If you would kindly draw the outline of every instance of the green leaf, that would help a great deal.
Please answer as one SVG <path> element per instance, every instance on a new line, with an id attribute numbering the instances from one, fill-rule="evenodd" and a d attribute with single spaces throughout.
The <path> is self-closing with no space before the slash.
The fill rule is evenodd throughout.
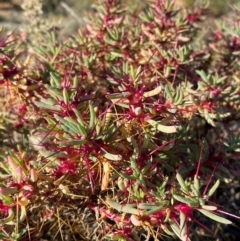
<path id="1" fill-rule="evenodd" d="M 74 128 L 74 131 L 81 134 L 82 136 L 86 137 L 87 135 L 86 129 L 80 124 L 73 119 L 74 118 L 68 117 L 64 117 L 64 119 L 71 123 L 73 128 Z"/>
<path id="2" fill-rule="evenodd" d="M 209 191 L 208 190 L 207 196 L 209 197 L 213 195 L 216 190 L 219 186 L 220 184 L 220 180 L 217 180 L 217 181 Z"/>
<path id="3" fill-rule="evenodd" d="M 52 97 L 56 99 L 63 100 L 63 96 L 61 92 L 60 93 L 59 89 L 49 86 L 51 85 L 47 85 L 45 86 L 47 90 Z"/>
<path id="4" fill-rule="evenodd" d="M 185 214 L 186 213 L 184 213 L 180 211 L 180 231 L 181 237 L 185 237 L 187 234 L 187 225 L 186 218 L 187 218 Z"/>
<path id="5" fill-rule="evenodd" d="M 152 209 L 144 213 L 144 214 L 148 216 L 149 215 L 150 215 L 154 214 L 163 209 L 163 207 L 159 207 L 161 206 L 153 208 Z"/>
<path id="6" fill-rule="evenodd" d="M 73 86 L 76 90 L 77 89 L 79 84 L 79 80 L 78 80 L 77 76 L 74 76 L 73 81 Z"/>
<path id="7" fill-rule="evenodd" d="M 1 231 L 0 232 L 0 239 L 4 240 L 5 238 L 7 240 L 8 238 L 8 241 L 10 237 L 6 234 Z"/>
<path id="8" fill-rule="evenodd" d="M 186 186 L 185 182 L 182 177 L 178 172 L 176 175 L 177 180 L 180 185 L 182 190 L 187 193 L 189 193 L 188 187 Z"/>
<path id="9" fill-rule="evenodd" d="M 158 208 L 164 208 L 158 203 L 140 203 L 136 206 L 140 209 L 146 210 Z"/>
<path id="10" fill-rule="evenodd" d="M 232 224 L 232 222 L 230 220 L 226 219 L 214 214 L 213 213 L 208 211 L 204 209 L 196 209 L 206 216 L 215 221 L 225 224 Z"/>
<path id="11" fill-rule="evenodd" d="M 104 123 L 102 129 L 102 131 L 108 130 L 109 129 L 109 125 L 112 118 L 112 113 L 111 109 L 108 109 L 105 116 Z"/>
<path id="12" fill-rule="evenodd" d="M 200 196 L 200 192 L 197 190 L 193 184 L 191 184 L 191 188 L 193 193 L 194 193 L 195 196 L 199 197 Z"/>
<path id="13" fill-rule="evenodd" d="M 174 236 L 175 234 L 168 229 L 167 226 L 166 226 L 162 224 L 161 227 L 161 228 L 166 234 L 170 236 Z"/>
<path id="14" fill-rule="evenodd" d="M 174 101 L 176 106 L 177 105 L 178 105 L 182 103 L 183 97 L 183 91 L 181 87 L 179 86 L 177 89 Z"/>
<path id="15" fill-rule="evenodd" d="M 117 105 L 121 106 L 121 107 L 129 109 L 129 104 L 127 104 L 122 102 L 121 103 L 122 99 L 111 99 L 112 102 Z"/>
<path id="16" fill-rule="evenodd" d="M 94 128 L 96 119 L 96 115 L 93 104 L 91 103 L 89 104 L 90 114 L 90 119 L 89 126 L 89 130 L 92 130 Z"/>
<path id="17" fill-rule="evenodd" d="M 79 123 L 83 128 L 85 125 L 85 124 L 81 114 L 77 109 L 72 109 L 77 117 Z"/>
<path id="18" fill-rule="evenodd" d="M 196 70 L 196 72 L 202 79 L 203 80 L 207 83 L 208 83 L 208 77 L 204 71 L 202 70 Z"/>
<path id="19" fill-rule="evenodd" d="M 79 131 L 76 125 L 75 125 L 73 120 L 71 121 L 68 119 L 72 119 L 67 117 L 63 118 L 57 115 L 54 115 L 55 119 L 60 122 L 65 126 L 63 127 L 69 128 L 67 129 L 71 130 L 71 133 L 74 134 L 79 134 Z"/>
<path id="20" fill-rule="evenodd" d="M 183 197 L 184 196 L 174 195 L 173 194 L 174 199 L 175 199 L 180 202 L 185 203 L 192 207 L 196 207 L 199 206 L 199 201 L 197 200 L 192 199 Z"/>
<path id="21" fill-rule="evenodd" d="M 180 228 L 176 223 L 172 221 L 172 222 L 169 223 L 171 228 L 172 228 L 173 232 L 181 239 L 180 232 Z"/>
<path id="22" fill-rule="evenodd" d="M 159 131 L 165 133 L 173 133 L 177 132 L 177 127 L 175 126 L 166 126 L 159 123 L 155 121 L 150 119 L 151 120 L 146 121 L 154 127 Z"/>
<path id="23" fill-rule="evenodd" d="M 16 164 L 24 169 L 24 166 L 23 161 L 18 158 L 13 151 L 9 151 L 10 156 L 12 157 L 15 163 Z"/>
<path id="24" fill-rule="evenodd" d="M 21 213 L 18 221 L 20 222 L 18 223 L 22 223 L 26 218 L 26 207 L 25 206 L 21 206 Z"/>
<path id="25" fill-rule="evenodd" d="M 148 173 L 146 172 L 148 172 L 152 165 L 151 161 L 150 163 L 149 161 L 146 166 L 142 169 L 142 172 L 144 175 Z"/>
<path id="26" fill-rule="evenodd" d="M 112 154 L 105 151 L 105 154 L 103 155 L 106 159 L 114 161 L 121 161 L 122 160 L 122 156 L 117 154 Z"/>
<path id="27" fill-rule="evenodd" d="M 34 103 L 37 107 L 47 109 L 54 111 L 61 111 L 61 110 L 60 106 L 46 104 L 42 102 L 36 101 Z"/>
<path id="28" fill-rule="evenodd" d="M 115 124 L 116 123 L 112 123 L 104 133 L 99 135 L 98 138 L 98 139 L 100 138 L 106 142 L 106 143 L 109 142 L 115 141 L 115 140 L 117 133 L 118 130 Z"/>
<path id="29" fill-rule="evenodd" d="M 88 141 L 86 140 L 73 140 L 69 141 L 65 141 L 58 143 L 62 146 L 79 146 L 84 144 Z"/>
<path id="30" fill-rule="evenodd" d="M 0 221 L 0 224 L 7 224 L 11 222 L 14 218 L 15 215 L 13 210 L 11 207 L 8 212 L 8 216 L 6 218 L 2 218 Z M 15 225 L 15 223 L 12 224 Z"/>
<path id="31" fill-rule="evenodd" d="M 173 96 L 172 92 L 171 87 L 170 85 L 166 85 L 165 88 L 165 94 L 166 98 L 170 100 L 170 102 L 173 102 Z"/>
<path id="32" fill-rule="evenodd" d="M 126 91 L 127 92 L 115 93 L 111 94 L 107 94 L 106 97 L 107 98 L 112 100 L 113 99 L 119 99 L 128 97 L 132 94 L 131 93 Z"/>
<path id="33" fill-rule="evenodd" d="M 69 103 L 69 94 L 67 89 L 65 88 L 64 87 L 62 93 L 64 102 L 67 106 Z"/>
<path id="34" fill-rule="evenodd" d="M 112 208 L 118 211 L 118 212 L 122 212 L 130 214 L 138 215 L 140 214 L 140 210 L 136 209 L 138 208 L 133 208 L 131 204 L 130 206 L 128 205 L 122 205 L 108 198 L 107 197 L 106 203 Z"/>
<path id="35" fill-rule="evenodd" d="M 51 76 L 52 83 L 54 83 L 54 86 L 52 87 L 61 87 L 61 84 L 59 78 L 60 78 L 58 74 L 57 76 L 57 73 L 54 72 L 50 72 L 50 76 Z"/>
<path id="36" fill-rule="evenodd" d="M 196 189 L 197 193 L 201 194 L 199 193 L 200 187 L 200 183 L 199 179 L 195 174 L 194 177 L 194 188 Z"/>
<path id="37" fill-rule="evenodd" d="M 147 92 L 144 92 L 143 95 L 145 98 L 151 97 L 157 95 L 161 92 L 162 88 L 163 87 L 159 86 L 154 89 Z"/>
<path id="38" fill-rule="evenodd" d="M 3 176 L 7 175 L 5 176 L 11 176 L 11 172 L 8 164 L 4 162 L 1 161 L 0 164 L 0 166 L 7 174 L 0 173 L 0 175 L 5 175 Z M 2 173 L 2 170 L 1 171 Z"/>
<path id="39" fill-rule="evenodd" d="M 135 177 L 133 176 L 128 175 L 124 173 L 118 173 L 120 177 L 121 177 L 128 180 L 135 180 Z"/>
<path id="40" fill-rule="evenodd" d="M 68 117 L 63 118 L 57 115 L 54 115 L 55 119 L 62 123 L 64 126 L 65 127 L 69 129 L 70 130 L 72 134 L 80 134 L 85 137 L 87 136 L 86 130 L 79 124 L 74 120 L 72 118 Z M 67 130 L 65 128 L 63 129 Z"/>
<path id="41" fill-rule="evenodd" d="M 174 221 L 170 221 L 169 223 L 172 229 L 177 236 L 183 241 L 190 241 L 190 239 L 186 236 L 188 235 L 182 235 L 180 228 Z"/>
<path id="42" fill-rule="evenodd" d="M 201 205 L 201 208 L 205 210 L 212 211 L 213 211 L 217 210 L 217 207 L 208 205 Z"/>

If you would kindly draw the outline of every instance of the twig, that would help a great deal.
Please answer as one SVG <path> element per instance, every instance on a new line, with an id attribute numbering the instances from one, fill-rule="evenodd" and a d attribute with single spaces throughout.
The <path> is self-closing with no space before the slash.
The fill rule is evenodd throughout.
<path id="1" fill-rule="evenodd" d="M 68 6 L 65 2 L 62 2 L 60 3 L 63 8 L 71 15 L 72 15 L 72 17 L 76 20 L 77 20 L 78 23 L 82 24 L 82 21 L 78 16 L 73 9 Z"/>
<path id="2" fill-rule="evenodd" d="M 150 239 L 150 229 L 148 227 L 147 231 L 147 235 L 145 235 L 145 239 L 146 237 L 145 241 L 149 241 Z"/>

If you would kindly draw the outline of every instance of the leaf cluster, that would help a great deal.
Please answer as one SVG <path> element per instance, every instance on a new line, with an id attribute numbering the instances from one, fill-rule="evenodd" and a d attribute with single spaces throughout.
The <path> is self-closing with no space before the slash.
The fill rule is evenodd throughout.
<path id="1" fill-rule="evenodd" d="M 230 138 L 229 143 L 224 142 L 224 148 L 217 153 L 205 137 L 199 138 L 191 124 L 192 117 L 199 117 L 215 128 L 226 118 L 231 118 L 236 114 L 239 101 L 239 57 L 238 53 L 240 44 L 238 26 L 229 22 L 217 26 L 217 29 L 201 30 L 207 5 L 203 4 L 191 10 L 177 9 L 172 1 L 158 1 L 154 4 L 148 4 L 141 9 L 136 6 L 128 8 L 119 0 L 106 0 L 93 7 L 94 11 L 87 14 L 85 27 L 64 42 L 60 42 L 54 32 L 47 34 L 39 46 L 34 46 L 34 69 L 37 75 L 33 75 L 32 68 L 27 67 L 26 77 L 42 81 L 40 96 L 26 87 L 27 93 L 38 98 L 28 103 L 44 118 L 41 128 L 37 128 L 40 138 L 32 145 L 37 152 L 32 162 L 32 149 L 24 162 L 22 155 L 10 152 L 7 157 L 3 156 L 1 168 L 3 172 L 2 183 L 5 193 L 1 197 L 3 207 L 7 208 L 7 214 L 1 225 L 24 222 L 23 216 L 27 216 L 25 207 L 40 203 L 41 208 L 48 199 L 63 207 L 66 202 L 76 203 L 80 200 L 84 206 L 101 216 L 101 223 L 96 230 L 91 231 L 98 235 L 98 240 L 106 238 L 113 240 L 140 240 L 144 229 L 156 239 L 160 239 L 163 233 L 186 241 L 190 240 L 190 228 L 193 221 L 199 224 L 194 214 L 198 212 L 215 221 L 226 224 L 231 224 L 229 220 L 221 216 L 222 210 L 210 200 L 220 184 L 230 174 L 225 165 L 228 160 L 228 152 L 237 156 L 239 143 L 237 138 Z M 17 207 L 20 199 L 22 208 L 21 213 Z M 233 11 L 239 12 L 236 6 Z M 101 232 L 102 226 L 106 232 Z"/>

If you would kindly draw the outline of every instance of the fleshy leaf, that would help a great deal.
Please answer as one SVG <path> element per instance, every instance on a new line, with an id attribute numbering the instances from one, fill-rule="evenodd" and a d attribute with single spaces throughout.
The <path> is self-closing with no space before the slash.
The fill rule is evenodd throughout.
<path id="1" fill-rule="evenodd" d="M 177 180 L 180 185 L 182 190 L 187 193 L 189 192 L 189 191 L 182 177 L 178 172 L 176 175 Z"/>
<path id="2" fill-rule="evenodd" d="M 140 210 L 137 210 L 139 209 L 133 207 L 133 205 L 122 205 L 108 198 L 106 201 L 107 204 L 112 208 L 118 211 L 118 212 L 122 212 L 130 214 L 138 215 L 140 214 Z"/>
<path id="3" fill-rule="evenodd" d="M 212 196 L 220 184 L 220 182 L 218 179 L 217 181 L 213 186 L 208 192 L 207 195 L 208 197 Z"/>
<path id="4" fill-rule="evenodd" d="M 107 152 L 103 155 L 106 159 L 114 161 L 118 161 L 122 160 L 122 156 L 121 155 L 108 153 Z"/>
<path id="5" fill-rule="evenodd" d="M 198 211 L 199 211 L 203 214 L 211 219 L 224 224 L 231 224 L 233 223 L 229 220 L 224 218 L 212 213 L 213 212 L 208 211 L 204 209 L 198 209 Z"/>
<path id="6" fill-rule="evenodd" d="M 150 119 L 149 121 L 148 119 L 148 123 L 155 127 L 158 131 L 165 133 L 173 133 L 177 132 L 177 127 L 175 126 L 166 126 L 159 123 L 155 121 Z"/>

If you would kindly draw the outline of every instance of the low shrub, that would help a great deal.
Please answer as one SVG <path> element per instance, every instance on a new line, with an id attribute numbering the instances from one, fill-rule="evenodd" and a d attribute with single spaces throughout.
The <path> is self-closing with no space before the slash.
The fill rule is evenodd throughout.
<path id="1" fill-rule="evenodd" d="M 25 66 L 25 79 L 33 80 L 39 91 L 31 90 L 29 81 L 23 94 L 33 101 L 25 103 L 34 109 L 35 125 L 25 125 L 31 135 L 24 145 L 9 151 L 3 151 L 1 164 L 1 182 L 2 240 L 35 239 L 49 225 L 55 226 L 54 222 L 58 223 L 59 234 L 52 234 L 52 241 L 60 234 L 61 240 L 70 240 L 63 235 L 62 226 L 66 226 L 71 230 L 72 236 L 86 232 L 86 225 L 89 229 L 89 236 L 85 235 L 85 240 L 141 240 L 144 236 L 158 240 L 165 236 L 177 236 L 180 240 L 187 241 L 191 238 L 191 227 L 195 223 L 209 231 L 198 219 L 198 213 L 223 224 L 232 223 L 225 215 L 235 216 L 225 211 L 214 202 L 213 196 L 219 185 L 231 176 L 230 158 L 237 160 L 239 156 L 239 136 L 231 136 L 217 148 L 207 136 L 205 131 L 199 135 L 198 122 L 203 119 L 205 128 L 217 128 L 223 120 L 237 117 L 239 98 L 239 51 L 240 47 L 239 26 L 237 19 L 240 8 L 233 8 L 234 15 L 230 20 L 213 24 L 207 28 L 207 4 L 200 4 L 191 9 L 179 9 L 170 1 L 158 1 L 144 5 L 140 10 L 137 6 L 124 5 L 120 0 L 106 0 L 95 6 L 85 19 L 85 27 L 65 41 L 58 40 L 56 32 L 52 30 L 44 35 L 38 47 L 35 43 L 27 53 L 33 60 L 33 65 Z M 62 218 L 70 207 L 89 212 L 90 218 L 85 220 L 79 213 L 85 225 L 82 229 L 72 221 Z M 4 75 L 4 71 L 16 66 L 17 76 L 23 78 L 16 63 L 2 61 L 2 83 L 9 81 L 19 87 L 18 79 Z M 40 231 L 36 228 L 42 222 Z"/>

